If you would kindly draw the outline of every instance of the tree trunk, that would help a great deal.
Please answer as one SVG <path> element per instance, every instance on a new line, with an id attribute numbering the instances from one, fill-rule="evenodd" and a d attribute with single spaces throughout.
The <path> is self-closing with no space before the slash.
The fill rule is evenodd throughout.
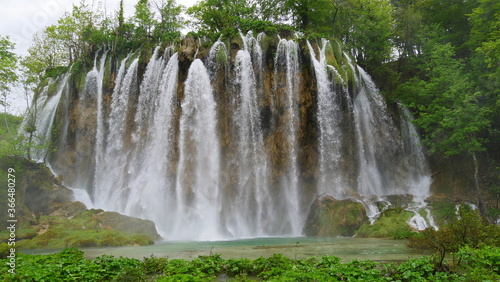
<path id="1" fill-rule="evenodd" d="M 32 144 L 33 132 L 30 132 L 28 141 L 27 152 L 27 159 L 30 160 L 31 160 L 31 148 Z"/>
<path id="2" fill-rule="evenodd" d="M 472 152 L 471 152 L 474 163 L 474 178 L 477 201 L 477 206 L 482 217 L 485 213 L 484 206 L 481 194 L 479 183 L 479 164 L 477 158 L 476 152 L 474 151 Z"/>

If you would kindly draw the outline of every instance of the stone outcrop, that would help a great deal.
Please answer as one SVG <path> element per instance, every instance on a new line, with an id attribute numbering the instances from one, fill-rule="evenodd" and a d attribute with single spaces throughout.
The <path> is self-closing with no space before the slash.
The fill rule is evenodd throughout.
<path id="1" fill-rule="evenodd" d="M 311 207 L 303 232 L 307 236 L 321 236 L 325 237 L 346 236 L 353 236 L 361 225 L 369 221 L 362 203 L 352 200 L 337 200 L 329 196 L 325 196 L 315 200 Z"/>

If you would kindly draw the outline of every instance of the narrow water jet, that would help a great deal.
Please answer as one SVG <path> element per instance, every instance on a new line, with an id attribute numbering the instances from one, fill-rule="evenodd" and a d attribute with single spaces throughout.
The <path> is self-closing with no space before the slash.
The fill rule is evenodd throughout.
<path id="1" fill-rule="evenodd" d="M 217 130 L 216 106 L 208 72 L 202 61 L 197 58 L 190 66 L 185 86 L 184 99 L 181 104 L 182 112 L 180 120 L 179 147 L 179 160 L 176 183 L 177 221 L 173 228 L 177 238 L 196 240 L 213 240 L 223 237 L 220 228 L 221 197 L 219 187 L 220 147 Z"/>
<path id="2" fill-rule="evenodd" d="M 292 235 L 300 235 L 305 218 L 304 212 L 301 212 L 300 201 L 299 172 L 297 159 L 298 155 L 297 133 L 299 122 L 299 110 L 298 105 L 300 80 L 299 75 L 299 69 L 298 44 L 292 40 L 281 39 L 278 44 L 275 60 L 275 96 L 276 102 L 275 107 L 283 109 L 283 115 L 278 117 L 278 138 L 284 141 L 280 146 L 282 147 L 281 161 L 285 164 L 281 169 L 281 175 L 280 184 L 282 202 L 277 204 L 285 213 L 280 215 L 282 221 L 279 232 L 280 233 Z"/>

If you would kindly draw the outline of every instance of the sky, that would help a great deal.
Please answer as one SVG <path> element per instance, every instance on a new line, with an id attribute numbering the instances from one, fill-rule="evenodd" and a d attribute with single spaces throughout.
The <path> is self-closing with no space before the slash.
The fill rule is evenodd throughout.
<path id="1" fill-rule="evenodd" d="M 78 5 L 81 0 L 0 0 L 0 36 L 9 36 L 11 42 L 16 44 L 15 54 L 23 56 L 27 54 L 27 49 L 30 47 L 33 34 L 51 25 L 56 24 L 58 19 L 66 12 L 71 11 L 73 4 Z M 93 5 L 99 9 L 105 9 L 105 13 L 109 15 L 115 13 L 118 9 L 120 0 L 86 0 L 86 4 Z M 24 110 L 26 102 L 18 89 L 17 91 L 8 97 L 8 102 L 13 105 L 6 110 L 12 113 L 20 115 Z M 124 0 L 124 7 L 125 17 L 131 17 L 134 12 L 134 6 L 138 0 Z M 177 3 L 188 7 L 193 5 L 199 0 L 177 0 Z"/>

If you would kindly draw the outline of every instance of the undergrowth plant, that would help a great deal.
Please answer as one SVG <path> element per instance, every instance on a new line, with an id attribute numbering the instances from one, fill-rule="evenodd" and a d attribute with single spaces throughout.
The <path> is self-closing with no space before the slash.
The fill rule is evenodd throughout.
<path id="1" fill-rule="evenodd" d="M 29 255 L 19 254 L 16 261 L 16 274 L 8 274 L 7 260 L 0 261 L 0 281 L 403 281 L 500 281 L 500 248 L 486 246 L 476 249 L 467 246 L 459 250 L 462 259 L 460 264 L 450 264 L 443 268 L 432 257 L 427 256 L 398 263 L 379 263 L 369 260 L 363 261 L 355 260 L 347 262 L 341 262 L 340 258 L 332 256 L 313 257 L 306 259 L 293 259 L 277 254 L 267 258 L 261 257 L 253 260 L 245 258 L 225 259 L 219 254 L 198 257 L 192 260 L 172 259 L 151 256 L 142 260 L 105 255 L 92 259 L 86 259 L 83 252 L 75 248 L 65 249 L 58 253 L 47 255 Z"/>

